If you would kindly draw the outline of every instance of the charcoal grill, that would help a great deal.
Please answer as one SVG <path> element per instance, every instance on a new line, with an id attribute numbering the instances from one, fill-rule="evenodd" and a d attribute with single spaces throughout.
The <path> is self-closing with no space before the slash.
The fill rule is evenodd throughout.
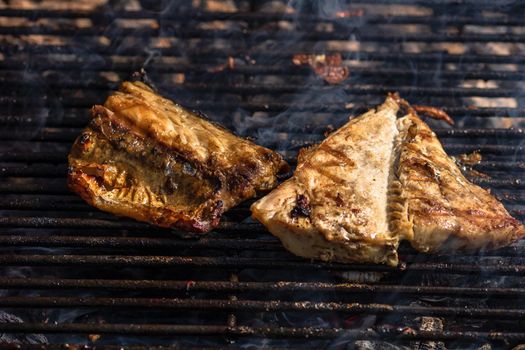
<path id="1" fill-rule="evenodd" d="M 518 1 L 406 0 L 318 4 L 247 1 L 205 1 L 155 2 L 130 0 L 119 4 L 87 1 L 67 2 L 11 1 L 0 6 L 0 194 L 0 346 L 7 348 L 64 349 L 118 349 L 124 345 L 137 349 L 160 346 L 176 348 L 225 348 L 444 349 L 484 349 L 511 348 L 525 342 L 525 246 L 521 241 L 509 247 L 473 256 L 427 256 L 402 245 L 400 267 L 312 262 L 292 256 L 259 224 L 249 219 L 249 202 L 227 213 L 216 232 L 199 238 L 102 213 L 82 202 L 65 188 L 66 158 L 71 143 L 89 120 L 88 107 L 101 102 L 118 83 L 144 67 L 156 88 L 188 107 L 208 112 L 210 118 L 283 154 L 292 164 L 298 148 L 322 139 L 328 125 L 335 127 L 396 91 L 413 103 L 441 106 L 457 120 L 455 128 L 429 120 L 451 155 L 480 151 L 483 161 L 465 172 L 473 181 L 493 191 L 516 217 L 523 219 L 525 154 L 523 121 L 525 116 L 525 7 Z M 307 67 L 292 64 L 294 54 L 341 54 L 351 74 L 341 85 L 328 85 Z"/>

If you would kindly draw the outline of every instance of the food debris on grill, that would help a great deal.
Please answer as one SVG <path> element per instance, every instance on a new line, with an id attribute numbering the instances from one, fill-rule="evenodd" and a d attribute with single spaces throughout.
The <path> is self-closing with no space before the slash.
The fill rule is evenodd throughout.
<path id="1" fill-rule="evenodd" d="M 464 173 L 471 177 L 477 177 L 486 179 L 490 179 L 490 176 L 475 169 L 472 168 L 478 164 L 482 161 L 482 155 L 477 151 L 467 154 L 461 154 L 455 157 L 450 157 L 456 161 L 456 163 Z"/>
<path id="2" fill-rule="evenodd" d="M 92 108 L 92 121 L 75 142 L 69 156 L 69 187 L 90 204 L 100 209 L 119 215 L 127 216 L 163 227 L 172 227 L 195 232 L 206 232 L 217 226 L 222 213 L 259 192 L 272 189 L 278 182 L 277 176 L 288 171 L 289 167 L 279 154 L 234 135 L 227 130 L 210 122 L 157 94 L 145 84 L 140 82 L 124 82 L 118 91 L 112 94 L 103 106 L 97 105 Z"/>
<path id="3" fill-rule="evenodd" d="M 352 10 L 344 10 L 335 12 L 334 17 L 339 18 L 361 17 L 363 16 L 365 12 L 364 9 L 354 9 Z"/>
<path id="4" fill-rule="evenodd" d="M 252 214 L 283 242 L 284 246 L 296 255 L 328 261 L 385 263 L 391 265 L 398 265 L 397 249 L 401 240 L 408 240 L 414 248 L 422 252 L 445 252 L 462 251 L 469 252 L 506 246 L 525 235 L 525 227 L 517 220 L 511 217 L 502 204 L 485 190 L 467 180 L 451 157 L 447 155 L 434 132 L 421 120 L 407 102 L 393 94 L 388 96 L 384 104 L 350 121 L 317 145 L 300 152 L 297 168 L 293 176 L 268 195 L 252 205 Z M 289 213 L 296 208 L 298 195 L 305 196 L 309 207 L 309 217 L 290 217 Z M 406 111 L 402 118 L 397 118 L 398 111 Z"/>
<path id="5" fill-rule="evenodd" d="M 459 163 L 463 165 L 467 165 L 471 166 L 479 164 L 482 160 L 482 156 L 478 151 L 474 151 L 474 152 L 467 154 L 461 154 L 458 156 L 456 158 Z"/>
<path id="6" fill-rule="evenodd" d="M 233 57 L 229 56 L 228 57 L 226 63 L 220 64 L 216 66 L 211 67 L 206 70 L 211 73 L 218 73 L 224 71 L 225 69 L 232 70 L 235 68 L 235 60 Z"/>
<path id="7" fill-rule="evenodd" d="M 292 62 L 296 65 L 309 65 L 317 75 L 323 78 L 328 84 L 339 84 L 349 76 L 349 71 L 348 67 L 344 66 L 342 60 L 342 56 L 339 54 L 328 55 L 320 54 L 322 55 L 299 54 L 293 55 Z"/>
<path id="8" fill-rule="evenodd" d="M 450 125 L 454 125 L 455 123 L 451 116 L 443 110 L 436 107 L 419 105 L 412 105 L 412 107 L 417 113 L 425 115 L 434 119 L 440 120 L 444 121 Z"/>
<path id="9" fill-rule="evenodd" d="M 444 329 L 443 320 L 437 317 L 422 316 L 422 317 L 416 319 L 416 321 L 419 321 L 419 330 L 425 332 L 443 332 Z M 417 341 L 412 343 L 412 348 L 417 349 L 440 350 L 446 350 L 445 344 L 440 341 L 436 341 L 431 340 L 427 341 Z"/>
<path id="10" fill-rule="evenodd" d="M 88 337 L 89 341 L 92 342 L 97 342 L 99 339 L 100 341 L 101 335 L 99 334 L 89 334 Z"/>

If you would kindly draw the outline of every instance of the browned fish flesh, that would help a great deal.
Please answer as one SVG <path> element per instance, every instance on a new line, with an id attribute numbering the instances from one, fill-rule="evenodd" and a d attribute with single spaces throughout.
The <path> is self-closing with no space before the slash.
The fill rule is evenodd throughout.
<path id="1" fill-rule="evenodd" d="M 296 255 L 327 261 L 384 263 L 390 265 L 398 265 L 397 249 L 401 240 L 408 240 L 416 250 L 424 252 L 441 252 L 472 251 L 497 248 L 510 244 L 525 235 L 525 228 L 519 221 L 511 217 L 504 207 L 487 191 L 467 180 L 453 161 L 445 152 L 436 136 L 408 104 L 392 94 L 382 105 L 350 121 L 319 144 L 300 153 L 297 168 L 293 176 L 268 195 L 252 205 L 252 214 L 280 239 L 285 247 Z M 404 109 L 405 116 L 397 119 L 397 114 Z"/>
<path id="2" fill-rule="evenodd" d="M 69 188 L 78 194 L 90 204 L 102 210 L 164 227 L 172 227 L 195 232 L 206 232 L 217 226 L 223 212 L 258 193 L 270 190 L 277 185 L 279 175 L 288 172 L 288 166 L 279 154 L 242 138 L 159 95 L 147 85 L 140 82 L 124 82 L 118 91 L 109 96 L 104 105 L 97 105 L 92 108 L 92 121 L 77 139 L 70 152 L 68 182 Z"/>

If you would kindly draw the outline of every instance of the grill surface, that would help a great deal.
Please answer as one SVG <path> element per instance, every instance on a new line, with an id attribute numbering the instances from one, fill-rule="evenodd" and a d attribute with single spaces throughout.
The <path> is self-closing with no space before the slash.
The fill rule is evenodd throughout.
<path id="1" fill-rule="evenodd" d="M 121 6 L 82 1 L 72 3 L 13 1 L 11 7 L 0 7 L 0 250 L 0 343 L 16 341 L 36 349 L 71 349 L 71 344 L 86 344 L 83 348 L 114 349 L 123 344 L 138 349 L 155 346 L 194 348 L 306 348 L 463 349 L 511 348 L 525 342 L 525 243 L 475 256 L 426 256 L 404 245 L 400 249 L 402 264 L 398 267 L 313 262 L 291 256 L 261 225 L 249 219 L 249 202 L 228 212 L 217 231 L 200 238 L 116 217 L 96 210 L 65 189 L 66 157 L 71 143 L 89 120 L 88 110 L 137 70 L 145 67 L 156 87 L 184 105 L 208 112 L 209 116 L 242 135 L 256 137 L 261 144 L 279 150 L 293 163 L 298 148 L 322 139 L 328 125 L 334 127 L 382 100 L 387 92 L 396 91 L 413 103 L 441 106 L 457 120 L 454 128 L 429 120 L 451 155 L 480 151 L 484 160 L 466 175 L 501 199 L 514 216 L 525 219 L 523 120 L 525 116 L 525 11 L 520 2 L 447 0 L 417 1 L 400 0 L 327 4 L 318 7 L 296 2 L 291 7 L 277 1 L 249 2 L 181 1 L 166 5 L 165 11 L 151 11 L 152 1 L 128 1 Z M 328 85 L 308 68 L 292 65 L 292 56 L 301 53 L 341 53 L 351 76 L 340 85 Z M 236 61 L 233 68 L 224 66 L 230 56 Z"/>

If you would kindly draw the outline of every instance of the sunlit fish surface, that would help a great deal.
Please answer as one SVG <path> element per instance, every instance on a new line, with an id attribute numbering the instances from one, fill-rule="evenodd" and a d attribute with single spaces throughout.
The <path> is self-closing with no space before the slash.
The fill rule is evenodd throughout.
<path id="1" fill-rule="evenodd" d="M 349 262 L 369 262 L 396 265 L 398 261 L 397 248 L 401 240 L 408 240 L 415 249 L 424 252 L 438 252 L 471 251 L 501 247 L 510 243 L 525 235 L 525 228 L 519 221 L 511 217 L 504 207 L 487 191 L 468 181 L 451 158 L 447 155 L 437 137 L 408 104 L 394 95 L 390 95 L 384 104 L 350 121 L 319 144 L 301 152 L 294 176 L 252 206 L 252 214 L 283 242 L 284 246 L 296 255 L 328 261 Z M 408 110 L 401 119 L 396 117 L 402 106 Z"/>
<path id="2" fill-rule="evenodd" d="M 288 171 L 288 166 L 279 154 L 241 138 L 170 101 L 160 96 L 148 86 L 140 82 L 124 82 L 118 91 L 110 95 L 103 106 L 97 105 L 92 108 L 92 121 L 75 142 L 69 156 L 68 186 L 90 204 L 100 209 L 116 214 L 130 217 L 164 227 L 172 227 L 195 232 L 206 232 L 217 226 L 223 212 L 260 192 L 272 189 L 277 183 L 277 174 Z"/>

